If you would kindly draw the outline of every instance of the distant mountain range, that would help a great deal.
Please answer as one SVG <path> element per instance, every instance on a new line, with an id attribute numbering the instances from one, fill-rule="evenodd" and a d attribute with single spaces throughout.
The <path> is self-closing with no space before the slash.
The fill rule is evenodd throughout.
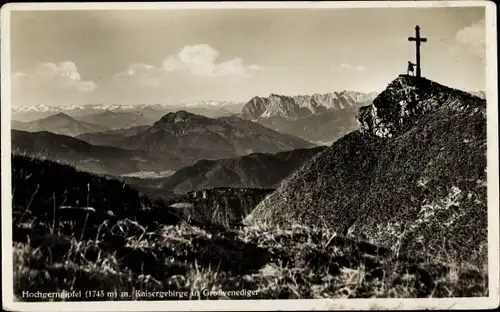
<path id="1" fill-rule="evenodd" d="M 146 124 L 152 124 L 152 122 L 159 119 L 164 115 L 168 113 L 183 110 L 196 114 L 204 115 L 208 117 L 215 118 L 239 113 L 244 103 L 240 103 L 223 101 L 199 101 L 197 102 L 192 102 L 173 104 L 97 104 L 80 105 L 50 106 L 40 104 L 24 106 L 12 107 L 12 119 L 20 121 L 31 121 L 47 117 L 58 113 L 62 113 L 74 117 L 81 117 L 99 115 L 107 112 L 122 113 L 127 113 L 142 117 L 142 122 L 135 125 Z M 132 116 L 120 115 L 126 118 L 132 118 Z"/>
<path id="2" fill-rule="evenodd" d="M 127 112 L 117 112 L 108 110 L 104 110 L 106 111 L 79 116 L 74 118 L 81 121 L 94 124 L 105 125 L 109 129 L 118 129 L 129 128 L 133 127 L 140 126 L 152 125 L 156 120 L 152 118 L 148 118 L 138 114 Z"/>
<path id="3" fill-rule="evenodd" d="M 307 140 L 311 142 L 328 144 L 348 133 L 357 129 L 356 116 L 359 107 L 370 104 L 376 95 L 376 93 L 367 94 L 353 91 L 343 91 L 330 93 L 299 96 L 288 96 L 272 94 L 268 97 L 254 97 L 243 107 L 239 116 L 244 119 L 254 121 L 279 132 L 290 134 Z"/>
<path id="4" fill-rule="evenodd" d="M 109 145 L 132 150 L 145 150 L 155 152 L 171 152 L 176 151 L 181 155 L 199 159 L 216 159 L 227 158 L 238 155 L 244 155 L 254 153 L 274 153 L 301 148 L 313 147 L 314 145 L 302 139 L 289 135 L 279 133 L 256 123 L 235 117 L 222 117 L 215 119 L 182 111 L 168 113 L 150 127 L 146 128 L 129 128 L 130 135 L 123 135 L 122 130 L 99 133 L 89 133 L 78 137 L 95 145 Z M 186 151 L 192 151 L 191 155 Z"/>
<path id="5" fill-rule="evenodd" d="M 214 119 L 182 111 L 165 115 L 151 126 L 140 126 L 99 132 L 81 133 L 85 131 L 94 131 L 103 127 L 77 120 L 62 113 L 29 123 L 13 122 L 12 143 L 14 151 L 37 157 L 42 157 L 71 164 L 83 170 L 121 176 L 138 177 L 156 176 L 164 177 L 172 174 L 174 170 L 193 164 L 202 159 L 225 159 L 253 153 L 273 153 L 311 147 L 314 145 L 301 139 L 274 131 L 252 122 L 233 117 L 223 117 Z M 98 117 L 114 116 L 116 113 L 106 113 Z M 29 130 L 20 131 L 16 129 Z"/>
<path id="6" fill-rule="evenodd" d="M 68 115 L 63 113 L 57 113 L 57 114 L 41 119 L 29 122 L 12 121 L 12 129 L 33 132 L 47 131 L 52 133 L 65 135 L 74 136 L 84 133 L 92 132 L 105 131 L 109 129 L 108 127 L 75 119 Z"/>
<path id="7" fill-rule="evenodd" d="M 66 106 L 56 107 L 41 105 L 14 107 L 12 111 L 13 119 L 24 122 L 42 118 L 59 113 L 63 113 L 78 120 L 90 123 L 104 125 L 109 129 L 119 129 L 152 124 L 167 114 L 181 111 L 216 119 L 222 117 L 240 117 L 241 119 L 253 121 L 278 132 L 295 136 L 320 145 L 329 145 L 336 140 L 346 134 L 357 129 L 355 118 L 358 108 L 371 103 L 376 93 L 364 93 L 352 91 L 344 91 L 322 94 L 290 96 L 272 94 L 267 97 L 255 97 L 246 103 L 219 101 L 201 101 L 171 104 L 139 104 L 131 105 L 127 104 Z"/>
<path id="8" fill-rule="evenodd" d="M 129 137 L 136 135 L 146 130 L 151 127 L 146 125 L 147 126 L 139 126 L 121 129 L 109 130 L 102 132 L 95 132 L 81 134 L 75 137 L 94 145 L 111 146 L 120 146 L 122 141 Z"/>

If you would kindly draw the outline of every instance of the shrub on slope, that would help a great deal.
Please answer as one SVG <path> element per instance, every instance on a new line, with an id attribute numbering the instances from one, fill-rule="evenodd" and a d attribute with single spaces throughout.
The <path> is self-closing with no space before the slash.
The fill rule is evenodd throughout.
<path id="1" fill-rule="evenodd" d="M 189 193 L 175 197 L 166 201 L 167 204 L 177 208 L 180 214 L 187 220 L 193 220 L 200 223 L 222 225 L 227 227 L 236 225 L 240 225 L 244 218 L 251 213 L 260 201 L 272 191 L 271 189 L 235 188 L 214 188 L 189 192 Z"/>

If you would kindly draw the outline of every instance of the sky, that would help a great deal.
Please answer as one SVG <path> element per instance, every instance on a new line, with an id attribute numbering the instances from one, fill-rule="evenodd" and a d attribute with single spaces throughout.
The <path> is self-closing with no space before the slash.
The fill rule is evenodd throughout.
<path id="1" fill-rule="evenodd" d="M 97 10 L 75 11 L 12 11 L 11 17 L 12 106 L 42 104 L 55 106 L 64 105 L 105 104 L 174 104 L 193 101 L 212 100 L 245 102 L 256 96 L 267 96 L 271 93 L 290 95 L 322 93 L 346 90 L 365 92 L 381 92 L 398 74 L 405 73 L 408 61 L 415 61 L 415 44 L 407 39 L 414 34 L 415 25 L 420 24 L 421 35 L 428 39 L 421 47 L 422 75 L 440 83 L 464 90 L 485 90 L 485 14 L 484 7 L 456 8 L 258 9 L 212 10 L 171 10 L 109 11 Z"/>

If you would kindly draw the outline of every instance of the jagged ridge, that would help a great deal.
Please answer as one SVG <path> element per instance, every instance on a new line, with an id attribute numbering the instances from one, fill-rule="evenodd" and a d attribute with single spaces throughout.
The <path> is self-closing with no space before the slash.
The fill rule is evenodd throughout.
<path id="1" fill-rule="evenodd" d="M 323 94 L 289 96 L 273 94 L 266 98 L 262 97 L 253 97 L 243 108 L 241 114 L 245 119 L 255 120 L 261 118 L 267 118 L 275 116 L 284 117 L 288 119 L 293 120 L 323 113 L 327 111 L 332 111 L 359 107 L 360 104 L 366 104 L 370 102 L 374 95 L 351 91 L 342 91 Z"/>
<path id="2" fill-rule="evenodd" d="M 344 91 L 324 94 L 293 96 L 288 96 L 273 94 L 266 98 L 262 97 L 255 97 L 244 106 L 240 115 L 243 119 L 252 120 L 276 131 L 289 134 L 317 143 L 330 145 L 334 141 L 348 133 L 357 129 L 356 116 L 359 107 L 370 104 L 375 95 L 374 93 L 367 94 L 353 91 Z"/>

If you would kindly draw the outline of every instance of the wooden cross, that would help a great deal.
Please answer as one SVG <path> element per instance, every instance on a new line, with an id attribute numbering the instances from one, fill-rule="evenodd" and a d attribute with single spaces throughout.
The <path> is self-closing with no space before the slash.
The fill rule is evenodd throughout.
<path id="1" fill-rule="evenodd" d="M 416 75 L 417 77 L 421 77 L 420 57 L 420 46 L 421 42 L 425 42 L 428 40 L 425 38 L 420 37 L 420 27 L 417 25 L 415 28 L 416 36 L 414 37 L 409 37 L 408 40 L 411 41 L 415 41 L 416 43 Z"/>

